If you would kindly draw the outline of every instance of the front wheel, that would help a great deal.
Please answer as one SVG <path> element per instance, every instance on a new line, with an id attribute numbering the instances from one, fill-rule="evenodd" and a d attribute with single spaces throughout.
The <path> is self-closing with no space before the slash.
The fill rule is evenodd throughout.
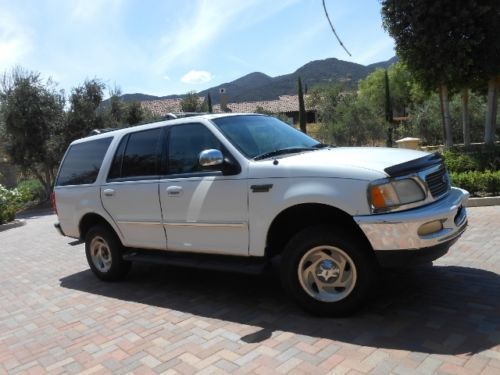
<path id="1" fill-rule="evenodd" d="M 93 226 L 87 233 L 85 240 L 86 255 L 89 266 L 95 275 L 102 280 L 107 281 L 114 281 L 122 279 L 129 271 L 131 266 L 130 262 L 123 260 L 122 255 L 122 251 L 123 247 L 116 235 L 106 228 L 102 226 Z"/>
<path id="2" fill-rule="evenodd" d="M 281 275 L 283 286 L 301 307 L 314 314 L 327 316 L 346 315 L 358 309 L 368 298 L 370 290 L 376 281 L 377 265 L 372 255 L 368 250 L 363 248 L 363 242 L 357 240 L 352 236 L 333 234 L 331 228 L 323 226 L 316 226 L 304 230 L 295 235 L 287 244 L 282 258 Z"/>

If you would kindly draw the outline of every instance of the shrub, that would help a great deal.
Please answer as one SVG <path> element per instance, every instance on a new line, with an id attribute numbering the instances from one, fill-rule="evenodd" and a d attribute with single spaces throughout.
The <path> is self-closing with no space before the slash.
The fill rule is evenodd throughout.
<path id="1" fill-rule="evenodd" d="M 451 151 L 444 151 L 443 153 L 447 167 L 450 172 L 460 173 L 464 172 L 477 170 L 479 169 L 479 165 L 475 159 L 471 155 L 465 154 L 461 154 L 455 153 Z"/>
<path id="2" fill-rule="evenodd" d="M 491 170 L 495 171 L 500 169 L 500 145 L 493 146 L 475 145 L 472 147 L 467 149 L 463 147 L 457 146 L 443 152 L 447 166 L 449 171 L 459 173 L 469 171 L 482 171 Z"/>
<path id="3" fill-rule="evenodd" d="M 32 202 L 42 202 L 47 200 L 47 195 L 43 186 L 38 180 L 34 179 L 29 179 L 31 180 L 26 180 L 19 183 L 17 187 L 18 191 L 23 195 L 23 200 L 26 202 L 34 201 Z"/>
<path id="4" fill-rule="evenodd" d="M 460 173 L 452 172 L 450 174 L 452 184 L 469 191 L 472 194 L 485 193 L 494 194 L 500 192 L 500 171 L 492 171 L 488 170 L 486 171 L 469 171 Z"/>
<path id="5" fill-rule="evenodd" d="M 4 186 L 0 185 L 0 224 L 7 222 L 12 221 L 15 217 L 16 212 L 22 207 L 22 198 L 20 193 L 15 189 L 10 190 L 5 188 Z"/>

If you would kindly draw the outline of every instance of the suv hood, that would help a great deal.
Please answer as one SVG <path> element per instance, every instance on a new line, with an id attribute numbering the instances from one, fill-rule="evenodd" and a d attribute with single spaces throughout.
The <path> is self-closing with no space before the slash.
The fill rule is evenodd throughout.
<path id="1" fill-rule="evenodd" d="M 389 176 L 384 169 L 424 157 L 430 154 L 425 152 L 405 149 L 373 147 L 343 147 L 341 148 L 329 148 L 281 156 L 263 161 L 256 161 L 251 169 L 256 172 L 256 176 L 264 177 L 332 177 L 369 180 L 387 177 Z M 277 164 L 272 161 L 278 160 Z"/>

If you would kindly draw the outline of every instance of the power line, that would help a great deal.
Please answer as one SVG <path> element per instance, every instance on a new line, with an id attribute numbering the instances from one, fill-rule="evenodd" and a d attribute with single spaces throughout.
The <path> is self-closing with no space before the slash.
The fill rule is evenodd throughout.
<path id="1" fill-rule="evenodd" d="M 351 54 L 344 45 L 337 34 L 330 19 L 325 3 L 325 0 L 322 0 L 322 2 L 324 10 L 326 16 L 332 31 L 334 34 L 339 43 L 343 48 L 349 56 L 353 56 Z"/>

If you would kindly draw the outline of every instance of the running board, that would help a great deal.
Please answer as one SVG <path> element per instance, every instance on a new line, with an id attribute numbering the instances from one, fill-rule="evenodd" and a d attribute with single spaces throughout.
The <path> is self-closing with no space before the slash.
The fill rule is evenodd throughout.
<path id="1" fill-rule="evenodd" d="M 266 257 L 247 257 L 199 254 L 163 251 L 131 250 L 123 254 L 123 259 L 129 261 L 170 265 L 184 267 L 205 269 L 248 274 L 260 274 L 264 272 L 269 263 Z"/>

